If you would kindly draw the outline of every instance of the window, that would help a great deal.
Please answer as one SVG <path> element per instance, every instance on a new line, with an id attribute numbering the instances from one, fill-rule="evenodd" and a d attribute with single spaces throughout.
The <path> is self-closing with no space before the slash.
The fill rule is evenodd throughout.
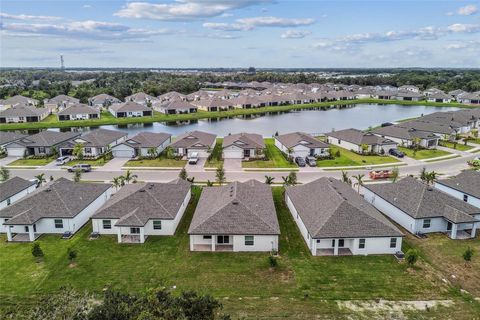
<path id="1" fill-rule="evenodd" d="M 316 242 L 318 244 L 320 244 L 321 240 L 319 239 L 317 239 Z"/>
<path id="2" fill-rule="evenodd" d="M 7 206 L 9 206 L 11 204 L 11 200 L 9 197 L 6 201 Z"/>
<path id="3" fill-rule="evenodd" d="M 332 242 L 332 247 L 335 247 L 335 239 L 333 239 Z"/>
<path id="4" fill-rule="evenodd" d="M 130 229 L 130 233 L 133 234 L 140 234 L 140 228 L 136 227 L 131 227 Z"/>
<path id="5" fill-rule="evenodd" d="M 45 148 L 43 147 L 39 147 L 38 150 L 39 153 L 45 153 Z"/>
<path id="6" fill-rule="evenodd" d="M 111 220 L 102 220 L 103 229 L 111 229 Z"/>
<path id="7" fill-rule="evenodd" d="M 163 221 L 159 220 L 153 220 L 153 229 L 156 230 L 161 230 L 162 228 L 162 224 L 161 222 Z"/>
<path id="8" fill-rule="evenodd" d="M 220 244 L 228 244 L 230 243 L 229 238 L 229 236 L 225 236 L 221 235 L 219 236 L 217 236 L 217 243 Z"/>
<path id="9" fill-rule="evenodd" d="M 396 248 L 397 244 L 397 238 L 391 238 L 390 241 L 390 248 Z"/>
<path id="10" fill-rule="evenodd" d="M 206 240 L 212 239 L 212 236 L 210 235 L 205 235 L 204 234 L 203 239 Z"/>
<path id="11" fill-rule="evenodd" d="M 339 239 L 338 242 L 339 240 L 338 245 L 340 247 L 344 247 L 344 239 Z"/>
<path id="12" fill-rule="evenodd" d="M 366 239 L 359 239 L 359 244 L 358 248 L 361 249 L 365 249 L 365 245 Z"/>
<path id="13" fill-rule="evenodd" d="M 341 144 L 341 140 L 339 138 L 338 140 L 338 144 Z"/>
<path id="14" fill-rule="evenodd" d="M 463 195 L 463 201 L 468 202 L 468 195 Z"/>
<path id="15" fill-rule="evenodd" d="M 431 219 L 424 219 L 423 222 L 423 228 L 426 229 L 430 228 L 431 224 Z"/>
<path id="16" fill-rule="evenodd" d="M 87 153 L 91 153 L 92 151 L 93 150 L 89 147 L 85 147 L 87 148 L 84 148 L 84 152 Z"/>
<path id="17" fill-rule="evenodd" d="M 56 219 L 54 220 L 55 228 L 59 229 L 63 228 L 63 220 L 61 219 Z"/>
<path id="18" fill-rule="evenodd" d="M 246 236 L 245 237 L 245 246 L 253 246 L 254 244 L 254 236 L 250 235 Z"/>

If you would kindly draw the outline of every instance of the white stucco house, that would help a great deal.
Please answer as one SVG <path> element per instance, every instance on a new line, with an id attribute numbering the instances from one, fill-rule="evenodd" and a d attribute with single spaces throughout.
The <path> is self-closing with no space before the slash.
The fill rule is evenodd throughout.
<path id="1" fill-rule="evenodd" d="M 69 105 L 69 106 L 63 109 L 57 113 L 58 121 L 77 120 L 100 119 L 100 112 L 99 110 L 87 105 L 78 103 L 78 104 Z"/>
<path id="2" fill-rule="evenodd" d="M 470 204 L 480 209 L 480 172 L 473 170 L 467 170 L 462 172 L 456 176 L 449 179 L 438 180 L 434 183 L 435 188 L 448 194 L 454 197 Z M 480 214 L 475 217 L 480 221 Z M 480 223 L 478 225 L 480 228 Z"/>
<path id="3" fill-rule="evenodd" d="M 188 132 L 176 137 L 170 145 L 173 149 L 175 154 L 179 156 L 187 156 L 194 152 L 198 153 L 199 157 L 208 157 L 211 152 L 215 146 L 216 142 L 216 135 L 200 131 L 194 131 L 192 132 Z"/>
<path id="4" fill-rule="evenodd" d="M 222 251 L 239 252 L 243 251 L 256 252 L 278 251 L 278 238 L 280 231 L 270 186 L 255 180 L 250 180 L 243 183 L 237 182 L 217 187 L 204 187 L 188 231 L 191 251 Z"/>
<path id="5" fill-rule="evenodd" d="M 444 192 L 427 185 L 420 181 L 412 177 L 407 177 L 397 182 L 393 183 L 369 184 L 364 186 L 364 196 L 366 200 L 387 216 L 411 233 L 416 234 L 423 234 L 437 232 L 446 233 L 451 239 L 459 239 L 474 238 L 480 221 L 476 218 L 480 213 L 480 208 L 475 207 Z"/>
<path id="6" fill-rule="evenodd" d="M 144 105 L 132 101 L 128 101 L 124 103 L 117 103 L 113 104 L 108 107 L 109 112 L 116 118 L 128 118 L 135 117 L 152 116 L 154 112 L 150 108 Z"/>
<path id="7" fill-rule="evenodd" d="M 63 156 L 73 155 L 72 154 L 76 144 L 81 144 L 83 149 L 83 155 L 87 157 L 97 157 L 107 152 L 120 143 L 124 142 L 127 138 L 127 133 L 120 131 L 104 129 L 95 129 L 80 136 L 61 144 L 58 148 L 59 154 Z"/>
<path id="8" fill-rule="evenodd" d="M 0 184 L 0 209 L 2 209 L 13 204 L 27 195 L 31 193 L 36 190 L 36 182 L 27 180 L 16 176 Z M 4 227 L 0 225 L 0 232 L 5 232 Z"/>
<path id="9" fill-rule="evenodd" d="M 309 156 L 320 157 L 329 156 L 329 145 L 305 133 L 299 132 L 294 132 L 286 134 L 279 135 L 274 137 L 275 141 L 275 146 L 279 149 L 284 153 L 293 157 L 301 157 L 303 158 Z"/>
<path id="10" fill-rule="evenodd" d="M 346 129 L 328 133 L 326 135 L 328 143 L 349 150 L 359 153 L 363 152 L 362 146 L 364 145 L 368 148 L 364 151 L 368 153 L 384 154 L 388 154 L 389 150 L 397 148 L 398 144 L 395 142 L 387 138 L 383 138 L 372 133 L 368 133 L 357 129 Z"/>
<path id="11" fill-rule="evenodd" d="M 264 155 L 265 145 L 263 137 L 261 135 L 252 133 L 239 133 L 225 136 L 223 140 L 222 147 L 222 157 L 225 159 L 247 159 L 263 157 Z"/>
<path id="12" fill-rule="evenodd" d="M 33 241 L 43 234 L 74 234 L 84 225 L 88 222 L 93 213 L 101 207 L 109 198 L 112 190 L 111 185 L 99 183 L 77 183 L 64 178 L 60 178 L 36 190 L 15 203 L 7 207 L 0 210 L 0 223 L 5 229 L 8 241 L 19 241 L 17 242 Z"/>
<path id="13" fill-rule="evenodd" d="M 148 236 L 163 236 L 174 235 L 178 225 L 188 205 L 191 195 L 191 183 L 181 179 L 178 179 L 168 183 L 141 183 L 129 184 L 123 187 L 116 193 L 112 197 L 92 218 L 93 232 L 100 234 L 116 234 L 118 243 L 144 243 Z"/>
<path id="14" fill-rule="evenodd" d="M 394 254 L 401 251 L 403 234 L 375 208 L 367 202 L 347 184 L 332 178 L 321 178 L 303 185 L 287 187 L 285 194 L 286 203 L 312 255 L 327 255 L 332 256 L 347 255 Z"/>
<path id="15" fill-rule="evenodd" d="M 155 149 L 157 155 L 161 153 L 171 142 L 171 135 L 166 133 L 146 132 L 141 132 L 133 137 L 129 138 L 122 142 L 112 147 L 112 153 L 113 157 L 118 158 L 128 158 L 143 157 L 150 156 L 149 151 L 151 148 Z"/>

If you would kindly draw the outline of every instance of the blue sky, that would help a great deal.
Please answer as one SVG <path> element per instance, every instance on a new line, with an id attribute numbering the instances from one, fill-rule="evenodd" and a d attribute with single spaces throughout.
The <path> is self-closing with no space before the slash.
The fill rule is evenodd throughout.
<path id="1" fill-rule="evenodd" d="M 480 67 L 480 1 L 349 1 L 215 0 L 131 1 L 82 1 L 70 0 L 42 1 L 2 0 L 0 10 L 0 65 L 11 67 L 58 67 L 60 53 L 65 56 L 66 67 L 319 67 Z"/>

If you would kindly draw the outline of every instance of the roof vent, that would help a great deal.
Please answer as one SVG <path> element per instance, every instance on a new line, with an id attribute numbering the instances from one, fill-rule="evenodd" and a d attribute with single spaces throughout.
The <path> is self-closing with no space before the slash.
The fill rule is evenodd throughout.
<path id="1" fill-rule="evenodd" d="M 237 199 L 235 199 L 231 202 L 233 203 L 231 204 L 238 205 L 238 203 L 239 203 Z"/>
<path id="2" fill-rule="evenodd" d="M 433 188 L 429 186 L 430 187 L 427 187 L 428 192 L 429 191 L 433 191 Z"/>
<path id="3" fill-rule="evenodd" d="M 45 192 L 49 192 L 53 191 L 49 188 L 48 188 L 43 191 Z"/>
<path id="4" fill-rule="evenodd" d="M 154 184 L 149 184 L 149 189 L 152 189 L 154 186 Z"/>
<path id="5" fill-rule="evenodd" d="M 144 189 L 140 189 L 139 192 L 146 192 L 146 190 Z"/>

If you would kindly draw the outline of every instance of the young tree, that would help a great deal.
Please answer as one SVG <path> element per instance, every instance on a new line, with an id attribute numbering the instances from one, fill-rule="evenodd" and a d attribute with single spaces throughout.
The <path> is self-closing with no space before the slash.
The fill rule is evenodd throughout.
<path id="1" fill-rule="evenodd" d="M 183 180 L 187 180 L 188 176 L 188 174 L 185 168 L 182 168 L 180 172 L 179 173 L 179 178 Z"/>
<path id="2" fill-rule="evenodd" d="M 42 173 L 35 176 L 35 177 L 37 181 L 37 188 L 41 186 L 42 186 L 43 183 L 46 183 L 46 180 L 45 175 L 46 174 Z"/>
<path id="3" fill-rule="evenodd" d="M 216 182 L 220 185 L 224 184 L 226 182 L 226 178 L 225 171 L 222 163 L 216 170 Z"/>
<path id="4" fill-rule="evenodd" d="M 297 184 L 297 173 L 295 171 L 291 171 L 288 176 L 288 178 L 291 186 L 292 184 L 293 186 Z"/>
<path id="5" fill-rule="evenodd" d="M 438 173 L 434 171 L 430 171 L 432 172 L 427 172 L 426 175 L 426 181 L 427 185 L 433 184 L 437 177 Z"/>
<path id="6" fill-rule="evenodd" d="M 265 183 L 269 185 L 271 185 L 273 182 L 275 178 L 270 176 L 267 176 L 266 174 L 265 179 Z"/>
<path id="7" fill-rule="evenodd" d="M 425 167 L 423 167 L 420 173 L 420 179 L 424 182 L 428 181 L 427 180 L 427 172 Z"/>
<path id="8" fill-rule="evenodd" d="M 213 187 L 213 182 L 209 180 L 207 180 L 206 185 L 208 187 Z"/>
<path id="9" fill-rule="evenodd" d="M 398 167 L 394 167 L 392 170 L 392 176 L 391 174 L 392 182 L 393 183 L 395 183 L 397 180 L 399 176 L 399 169 Z"/>
<path id="10" fill-rule="evenodd" d="M 342 180 L 343 182 L 348 184 L 351 185 L 352 183 L 351 179 L 349 178 L 348 173 L 347 171 L 342 170 L 341 172 L 342 176 Z"/>
<path id="11" fill-rule="evenodd" d="M 470 263 L 474 254 L 474 250 L 470 247 L 467 247 L 467 248 L 463 254 L 462 255 L 463 258 L 465 262 L 465 266 L 468 266 Z"/>
<path id="12" fill-rule="evenodd" d="M 77 257 L 77 251 L 71 248 L 68 248 L 67 252 L 68 256 L 68 258 L 71 264 L 74 263 L 74 262 Z"/>
<path id="13" fill-rule="evenodd" d="M 165 155 L 167 159 L 172 159 L 174 156 L 174 151 L 172 147 L 168 146 L 167 146 L 164 151 Z"/>
<path id="14" fill-rule="evenodd" d="M 124 176 L 123 177 L 125 182 L 128 184 L 131 182 L 135 183 L 138 176 L 136 174 L 132 174 L 130 170 L 127 170 Z"/>
<path id="15" fill-rule="evenodd" d="M 149 147 L 151 148 L 148 148 L 147 153 L 149 156 L 149 157 L 153 158 L 157 157 L 157 149 L 153 147 Z"/>
<path id="16" fill-rule="evenodd" d="M 73 173 L 73 181 L 75 182 L 79 182 L 81 181 L 82 171 L 80 169 L 76 169 Z"/>
<path id="17" fill-rule="evenodd" d="M 418 260 L 419 256 L 419 253 L 417 249 L 410 249 L 406 252 L 405 257 L 406 261 L 409 266 L 412 267 L 415 265 Z"/>
<path id="18" fill-rule="evenodd" d="M 72 155 L 79 159 L 79 160 L 83 160 L 84 154 L 83 144 L 81 143 L 76 143 L 72 151 Z"/>
<path id="19" fill-rule="evenodd" d="M 32 246 L 32 248 L 31 252 L 33 256 L 38 261 L 36 262 L 40 262 L 41 260 L 44 256 L 43 250 L 41 248 L 39 243 L 35 242 L 34 242 Z"/>
<path id="20" fill-rule="evenodd" d="M 364 185 L 363 178 L 366 176 L 363 174 L 360 174 L 353 176 L 357 181 L 356 186 L 357 184 L 357 192 L 360 193 L 360 187 Z"/>
<path id="21" fill-rule="evenodd" d="M 113 177 L 112 183 L 116 190 L 118 190 L 118 189 L 122 184 L 121 177 Z"/>
<path id="22" fill-rule="evenodd" d="M 195 177 L 189 177 L 191 178 L 187 178 L 186 180 L 191 183 L 193 184 L 195 179 Z"/>
<path id="23" fill-rule="evenodd" d="M 362 153 L 363 154 L 367 153 L 369 147 L 368 144 L 362 144 L 360 145 Z"/>
<path id="24" fill-rule="evenodd" d="M 0 167 L 0 181 L 2 182 L 8 180 L 10 177 L 10 171 L 8 169 L 4 167 Z"/>

